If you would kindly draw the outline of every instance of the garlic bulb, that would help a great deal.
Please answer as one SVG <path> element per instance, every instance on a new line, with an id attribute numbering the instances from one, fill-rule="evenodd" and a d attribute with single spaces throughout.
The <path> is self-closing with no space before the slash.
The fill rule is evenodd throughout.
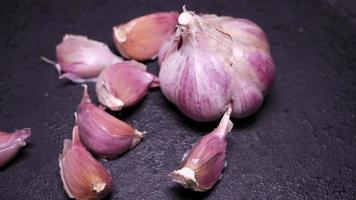
<path id="1" fill-rule="evenodd" d="M 255 23 L 245 19 L 238 19 L 230 17 L 219 17 L 215 15 L 197 15 L 184 9 L 178 19 L 179 26 L 175 36 L 163 44 L 162 48 L 159 54 L 160 72 L 159 71 L 160 86 L 165 96 L 180 109 L 183 113 L 189 117 L 199 121 L 210 121 L 218 119 L 224 112 L 230 103 L 232 107 L 232 116 L 238 118 L 245 117 L 255 112 L 261 105 L 265 96 L 272 85 L 275 75 L 275 69 L 265 34 Z"/>
<path id="2" fill-rule="evenodd" d="M 112 184 L 112 178 L 110 172 L 105 169 L 103 165 L 99 162 L 82 146 L 79 135 L 78 131 L 78 127 L 77 125 L 73 127 L 72 140 L 64 140 L 63 154 L 59 154 L 59 160 L 60 172 L 64 188 L 69 197 L 72 198 L 84 200 L 95 199 L 99 199 L 103 198 L 111 192 Z"/>
<path id="3" fill-rule="evenodd" d="M 88 39 L 86 36 L 72 35 L 66 34 L 63 38 L 62 42 L 56 46 L 56 51 L 57 63 L 54 62 L 46 58 L 42 57 L 43 60 L 55 66 L 57 70 L 60 75 L 59 79 L 66 78 L 74 82 L 81 83 L 87 81 L 96 81 L 97 77 L 104 68 L 109 66 L 112 64 L 122 61 L 123 59 L 112 53 L 106 44 L 93 40 Z"/>
<path id="4" fill-rule="evenodd" d="M 154 13 L 137 18 L 132 20 L 125 24 L 120 25 L 113 27 L 113 36 L 114 42 L 121 55 L 129 59 L 142 60 L 155 59 L 162 44 L 169 36 L 173 34 L 176 28 L 177 23 L 178 13 L 176 12 L 161 12 L 157 13 Z"/>
<path id="5" fill-rule="evenodd" d="M 100 157 L 110 159 L 116 157 L 121 154 L 136 146 L 143 139 L 144 135 L 143 133 L 133 128 L 126 123 L 112 116 L 106 112 L 102 109 L 93 104 L 90 99 L 87 92 L 87 86 L 83 85 L 84 87 L 83 98 L 77 109 L 77 124 L 78 122 L 80 136 L 84 144 L 88 147 L 91 152 Z"/>
<path id="6" fill-rule="evenodd" d="M 146 95 L 147 91 L 150 87 L 155 87 L 159 86 L 159 82 L 158 78 L 154 75 L 146 72 L 146 66 L 142 64 L 135 61 L 124 61 L 113 65 L 107 68 L 101 72 L 96 83 L 96 91 L 98 98 L 99 102 L 110 109 L 116 111 L 121 110 L 122 107 L 126 107 L 134 105 L 141 101 L 142 98 Z"/>
<path id="7" fill-rule="evenodd" d="M 17 130 L 13 133 L 9 133 L 0 131 L 0 167 L 4 166 L 9 161 L 14 158 L 20 149 L 22 147 L 26 145 L 26 141 L 31 135 L 31 129 L 29 128 L 26 128 Z"/>
<path id="8" fill-rule="evenodd" d="M 221 120 L 219 125 L 214 131 L 203 137 L 193 146 L 191 150 L 186 153 L 183 157 L 182 162 L 179 169 L 173 172 L 169 175 L 172 179 L 174 181 L 181 184 L 183 187 L 197 191 L 203 192 L 208 190 L 212 188 L 215 184 L 222 176 L 221 174 L 223 169 L 226 165 L 225 157 L 226 157 L 227 142 L 226 139 L 227 133 L 231 131 L 233 125 L 229 118 L 230 118 L 231 108 L 229 108 Z"/>

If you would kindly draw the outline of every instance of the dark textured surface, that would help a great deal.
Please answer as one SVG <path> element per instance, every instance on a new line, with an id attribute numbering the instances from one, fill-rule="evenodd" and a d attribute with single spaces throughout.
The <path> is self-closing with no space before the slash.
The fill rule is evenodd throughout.
<path id="1" fill-rule="evenodd" d="M 202 124 L 187 119 L 163 97 L 159 90 L 151 91 L 145 100 L 137 107 L 115 115 L 129 122 L 139 129 L 147 131 L 146 139 L 134 149 L 118 159 L 103 164 L 111 171 L 114 179 L 114 191 L 108 199 L 214 199 L 323 199 L 327 200 L 356 199 L 356 41 L 355 14 L 349 10 L 356 5 L 350 1 L 340 4 L 333 0 L 321 1 L 284 1 L 274 0 L 266 1 L 248 0 L 232 1 L 224 0 L 181 2 L 175 1 L 100 1 L 70 1 L 19 0 L 1 2 L 0 11 L 0 94 L 0 129 L 8 131 L 23 127 L 32 127 L 33 133 L 28 146 L 11 162 L 0 171 L 0 199 L 66 199 L 60 178 L 57 157 L 61 151 L 63 138 L 70 138 L 74 121 L 73 113 L 81 97 L 82 88 L 65 80 L 58 80 L 56 70 L 39 59 L 41 54 L 54 59 L 54 48 L 65 33 L 82 34 L 107 43 L 112 47 L 111 26 L 147 13 L 164 10 L 180 10 L 184 3 L 197 12 L 212 13 L 248 18 L 260 25 L 268 35 L 277 69 L 277 79 L 273 88 L 260 111 L 253 116 L 242 120 L 235 120 L 235 127 L 228 138 L 228 166 L 225 170 L 223 179 L 208 193 L 194 193 L 181 188 L 170 181 L 167 174 L 175 168 L 187 148 L 205 133 L 211 131 L 216 123 Z M 158 73 L 157 62 L 148 62 L 150 72 Z M 92 83 L 89 91 L 94 95 Z"/>

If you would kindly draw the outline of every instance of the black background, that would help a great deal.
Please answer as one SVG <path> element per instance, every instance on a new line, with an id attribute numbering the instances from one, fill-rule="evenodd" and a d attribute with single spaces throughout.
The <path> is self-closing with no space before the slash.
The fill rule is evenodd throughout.
<path id="1" fill-rule="evenodd" d="M 55 69 L 39 59 L 41 55 L 55 59 L 55 45 L 59 43 L 65 33 L 81 34 L 106 43 L 115 51 L 111 38 L 112 26 L 151 12 L 180 10 L 184 3 L 188 9 L 201 13 L 213 13 L 251 19 L 261 26 L 268 35 L 277 71 L 277 79 L 262 108 L 253 116 L 240 120 L 234 120 L 235 126 L 228 138 L 228 165 L 224 172 L 224 178 L 208 193 L 196 193 L 185 190 L 172 182 L 167 176 L 178 164 L 184 152 L 200 137 L 214 128 L 216 123 L 199 123 L 186 118 L 164 98 L 159 89 L 151 91 L 142 103 L 135 107 L 114 115 L 147 132 L 145 140 L 134 149 L 117 159 L 103 164 L 111 171 L 115 185 L 109 199 L 222 199 L 356 199 L 356 49 L 355 4 L 350 1 L 321 0 L 307 1 L 258 0 L 164 1 L 153 0 L 127 1 L 70 1 L 18 0 L 14 1 L 1 1 L 0 14 L 0 130 L 11 131 L 17 128 L 32 127 L 33 133 L 28 144 L 14 160 L 0 170 L 0 199 L 66 199 L 59 174 L 58 155 L 62 149 L 63 139 L 71 137 L 71 130 L 74 123 L 73 113 L 81 97 L 82 87 L 65 80 L 58 80 Z M 150 71 L 157 74 L 159 65 L 155 62 L 147 62 Z M 94 85 L 90 84 L 90 93 L 94 97 Z"/>

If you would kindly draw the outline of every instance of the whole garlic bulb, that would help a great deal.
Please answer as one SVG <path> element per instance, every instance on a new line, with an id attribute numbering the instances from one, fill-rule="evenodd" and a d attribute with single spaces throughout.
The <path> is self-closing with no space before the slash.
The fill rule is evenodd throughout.
<path id="1" fill-rule="evenodd" d="M 246 19 L 238 19 L 224 16 L 220 17 L 215 15 L 197 15 L 184 9 L 178 19 L 179 26 L 175 35 L 163 45 L 159 53 L 160 73 L 159 72 L 160 86 L 165 96 L 180 109 L 183 113 L 189 117 L 199 121 L 211 121 L 220 118 L 230 104 L 232 108 L 232 117 L 240 118 L 245 117 L 257 111 L 274 80 L 275 76 L 275 67 L 269 50 L 269 46 L 264 32 L 254 23 Z"/>

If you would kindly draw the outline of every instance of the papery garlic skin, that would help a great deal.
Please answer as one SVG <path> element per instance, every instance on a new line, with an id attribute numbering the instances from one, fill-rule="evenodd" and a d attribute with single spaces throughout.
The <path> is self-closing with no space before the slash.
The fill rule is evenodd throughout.
<path id="1" fill-rule="evenodd" d="M 184 114 L 193 119 L 200 121 L 212 121 L 217 119 L 223 114 L 229 103 L 232 107 L 232 116 L 239 118 L 248 116 L 257 111 L 261 105 L 265 96 L 273 83 L 275 76 L 275 69 L 273 61 L 269 51 L 268 42 L 264 33 L 257 25 L 250 21 L 245 19 L 237 19 L 225 16 L 221 17 L 214 15 L 202 15 L 200 16 L 188 11 L 184 11 L 179 17 L 179 26 L 176 33 L 177 34 L 164 43 L 159 54 L 159 62 L 161 67 L 159 73 L 160 87 L 165 96 L 181 110 Z"/>
<path id="2" fill-rule="evenodd" d="M 23 129 L 19 129 L 12 133 L 8 133 L 6 132 L 0 131 L 0 167 L 4 166 L 7 163 L 16 156 L 16 155 L 21 148 L 26 145 L 26 141 L 31 135 L 31 129 L 29 128 L 25 128 Z"/>
<path id="3" fill-rule="evenodd" d="M 184 155 L 182 162 L 179 169 L 174 171 L 169 175 L 172 179 L 174 181 L 180 184 L 184 187 L 196 191 L 203 192 L 208 190 L 212 188 L 215 184 L 221 177 L 222 171 L 226 164 L 225 160 L 226 156 L 227 143 L 226 138 L 227 133 L 230 132 L 233 125 L 229 118 L 230 118 L 231 109 L 229 108 L 221 120 L 218 126 L 214 131 L 203 137 L 193 146 L 191 150 Z"/>
<path id="4" fill-rule="evenodd" d="M 112 116 L 106 112 L 102 109 L 93 104 L 90 99 L 87 92 L 87 87 L 88 86 L 84 85 L 84 89 L 83 96 L 82 100 L 77 109 L 77 124 L 78 122 L 80 136 L 84 144 L 88 147 L 91 152 L 100 157 L 110 159 L 114 158 L 136 146 L 144 138 L 144 133 L 141 132 L 135 129 L 126 123 Z"/>
<path id="5" fill-rule="evenodd" d="M 64 140 L 63 154 L 59 154 L 59 160 L 60 172 L 64 188 L 69 197 L 72 198 L 85 200 L 92 199 L 99 199 L 103 198 L 108 195 L 111 191 L 112 185 L 112 178 L 110 172 L 105 169 L 103 165 L 99 162 L 85 149 L 81 143 L 80 138 L 78 131 L 78 126 L 74 126 L 72 136 L 72 140 Z"/>
<path id="6" fill-rule="evenodd" d="M 155 59 L 162 44 L 167 38 L 173 34 L 176 28 L 178 15 L 180 15 L 176 12 L 158 12 L 139 17 L 132 20 L 125 24 L 120 25 L 113 27 L 113 39 L 116 46 L 119 51 L 124 58 L 139 60 Z"/>
<path id="7" fill-rule="evenodd" d="M 122 61 L 122 58 L 112 53 L 106 44 L 93 40 L 87 38 L 86 36 L 66 34 L 63 38 L 62 42 L 56 46 L 56 50 L 57 64 L 45 58 L 41 58 L 48 62 L 54 65 L 60 75 L 59 79 L 66 78 L 76 83 L 80 83 L 88 81 L 95 82 L 98 76 L 103 69 L 115 63 Z"/>
<path id="8" fill-rule="evenodd" d="M 117 111 L 122 109 L 123 107 L 127 107 L 132 106 L 140 102 L 145 96 L 149 88 L 159 86 L 159 82 L 158 77 L 150 73 L 146 72 L 146 66 L 142 64 L 135 61 L 122 61 L 124 62 L 117 63 L 103 70 L 99 76 L 96 85 L 96 92 L 100 103 L 111 110 Z"/>

